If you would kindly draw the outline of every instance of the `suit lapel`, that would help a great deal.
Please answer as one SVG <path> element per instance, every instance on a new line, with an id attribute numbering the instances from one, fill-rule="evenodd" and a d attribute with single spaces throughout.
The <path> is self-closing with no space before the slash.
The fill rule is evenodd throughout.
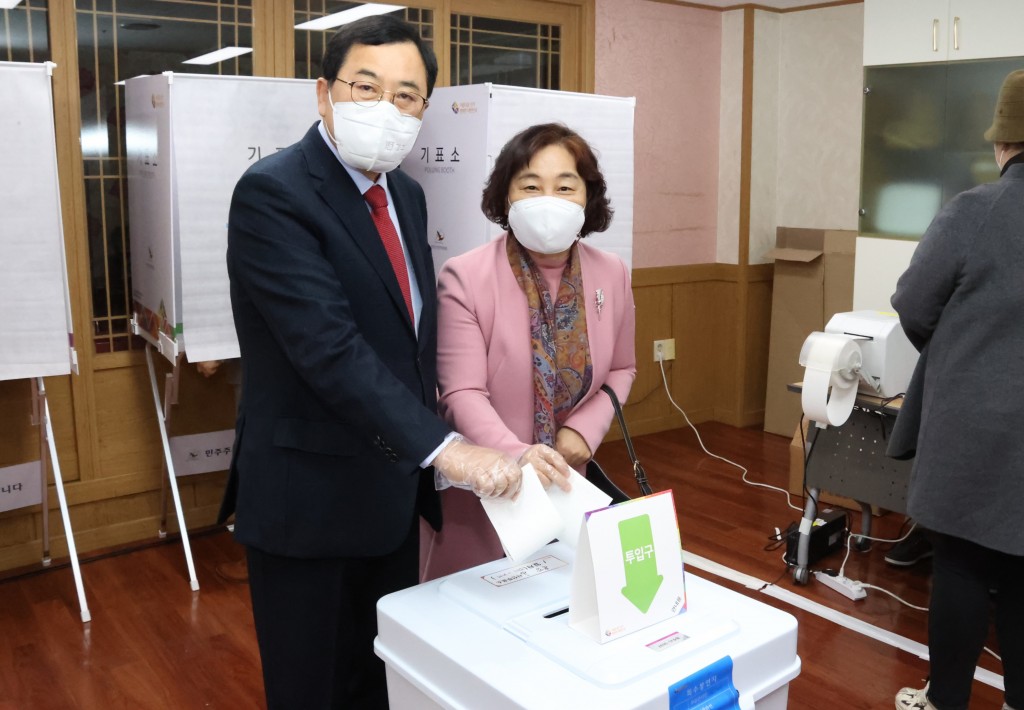
<path id="1" fill-rule="evenodd" d="M 398 309 L 411 332 L 412 326 L 407 309 L 391 264 L 365 202 L 354 182 L 325 143 L 315 124 L 302 140 L 301 147 L 306 157 L 310 172 L 316 183 L 318 193 L 339 219 L 348 235 L 360 250 L 380 278 L 389 294 L 394 306 Z M 400 218 L 404 235 L 405 221 Z"/>

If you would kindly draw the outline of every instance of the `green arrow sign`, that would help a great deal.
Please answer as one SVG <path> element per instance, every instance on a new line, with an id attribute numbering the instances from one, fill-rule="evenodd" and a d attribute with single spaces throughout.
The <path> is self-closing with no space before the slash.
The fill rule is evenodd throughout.
<path id="1" fill-rule="evenodd" d="M 637 609 L 646 614 L 650 607 L 664 579 L 658 572 L 657 568 L 650 517 L 646 514 L 623 520 L 618 523 L 623 556 L 626 584 L 622 589 L 622 593 Z"/>

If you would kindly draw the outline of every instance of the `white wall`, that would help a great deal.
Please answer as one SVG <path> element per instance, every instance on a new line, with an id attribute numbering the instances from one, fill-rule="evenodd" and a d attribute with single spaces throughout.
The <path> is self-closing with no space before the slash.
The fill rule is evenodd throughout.
<path id="1" fill-rule="evenodd" d="M 754 11 L 754 40 L 749 263 L 766 263 L 765 254 L 774 247 L 777 226 L 856 230 L 858 222 L 862 119 L 863 5 L 855 4 L 788 13 Z M 738 250 L 744 10 L 735 10 L 722 13 L 721 84 L 719 127 L 718 220 L 716 256 L 719 263 L 738 263 Z"/>
<path id="2" fill-rule="evenodd" d="M 854 4 L 781 14 L 778 96 L 784 99 L 779 102 L 778 167 L 778 224 L 782 226 L 857 230 L 858 221 L 863 99 L 863 4 Z"/>
<path id="3" fill-rule="evenodd" d="M 892 311 L 890 299 L 895 290 L 898 279 L 906 269 L 919 242 L 902 240 L 864 237 L 858 237 L 856 249 L 853 306 L 854 310 L 871 310 Z"/>

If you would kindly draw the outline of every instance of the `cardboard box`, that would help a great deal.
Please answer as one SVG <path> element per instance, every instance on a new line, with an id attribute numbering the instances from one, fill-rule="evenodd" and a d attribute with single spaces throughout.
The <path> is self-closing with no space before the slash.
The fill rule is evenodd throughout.
<path id="1" fill-rule="evenodd" d="M 804 496 L 803 484 L 804 478 L 804 464 L 808 450 L 805 448 L 809 422 L 805 420 L 803 424 L 803 438 L 799 426 L 795 430 L 790 446 L 788 489 L 791 494 Z M 861 509 L 860 504 L 849 498 L 839 496 L 823 491 L 819 491 L 819 506 L 830 505 L 836 505 L 856 512 Z M 877 508 L 872 507 L 873 514 L 878 514 Z"/>
<path id="2" fill-rule="evenodd" d="M 852 310 L 854 266 L 857 233 L 853 231 L 778 227 L 776 248 L 767 254 L 775 261 L 764 431 L 788 437 L 802 417 L 800 396 L 787 390 L 786 385 L 803 380 L 803 370 L 798 361 L 801 346 L 810 332 L 822 330 L 834 313 Z"/>

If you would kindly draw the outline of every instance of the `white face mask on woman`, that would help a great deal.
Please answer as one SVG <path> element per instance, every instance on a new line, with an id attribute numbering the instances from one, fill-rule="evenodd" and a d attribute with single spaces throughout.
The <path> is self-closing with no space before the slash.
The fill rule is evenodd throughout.
<path id="1" fill-rule="evenodd" d="M 391 171 L 397 167 L 413 148 L 422 124 L 418 118 L 401 114 L 397 108 L 388 101 L 382 100 L 370 107 L 361 106 L 353 102 L 332 102 L 334 133 L 331 137 L 337 146 L 341 158 L 354 168 L 378 173 Z"/>
<path id="2" fill-rule="evenodd" d="M 508 215 L 508 223 L 515 237 L 524 248 L 542 254 L 555 254 L 568 250 L 579 235 L 585 220 L 584 207 L 567 199 L 551 196 L 540 196 L 519 200 L 511 204 Z"/>

